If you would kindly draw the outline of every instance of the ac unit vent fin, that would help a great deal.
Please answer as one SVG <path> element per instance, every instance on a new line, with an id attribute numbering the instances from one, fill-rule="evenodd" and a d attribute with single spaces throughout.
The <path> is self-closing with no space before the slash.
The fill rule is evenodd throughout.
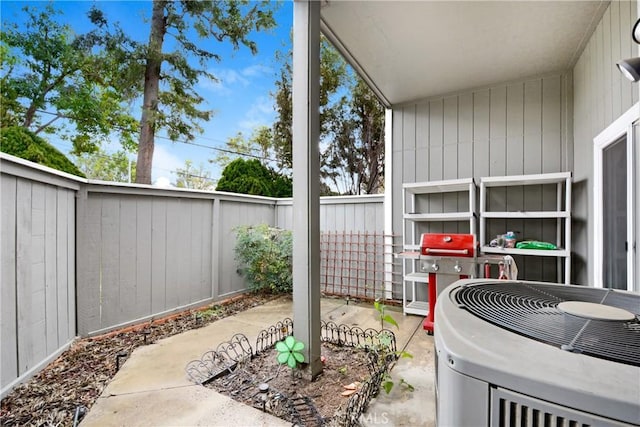
<path id="1" fill-rule="evenodd" d="M 579 411 L 566 407 L 537 399 L 501 388 L 492 388 L 491 403 L 490 426 L 495 427 L 606 427 L 622 426 L 626 424 Z"/>

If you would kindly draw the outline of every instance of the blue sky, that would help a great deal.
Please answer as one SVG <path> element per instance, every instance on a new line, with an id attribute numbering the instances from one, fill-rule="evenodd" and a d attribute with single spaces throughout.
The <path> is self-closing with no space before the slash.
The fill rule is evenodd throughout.
<path id="1" fill-rule="evenodd" d="M 226 140 L 240 132 L 248 136 L 256 126 L 272 124 L 276 117 L 273 99 L 270 94 L 275 90 L 275 81 L 280 67 L 275 58 L 276 51 L 287 52 L 291 46 L 290 34 L 293 22 L 293 6 L 291 1 L 282 1 L 276 13 L 277 28 L 266 32 L 256 33 L 251 37 L 258 44 L 258 54 L 254 56 L 245 48 L 234 51 L 229 44 L 212 41 L 215 50 L 222 58 L 221 62 L 209 64 L 209 70 L 218 78 L 219 82 L 204 81 L 199 84 L 198 91 L 206 100 L 205 108 L 215 110 L 211 121 L 201 123 L 205 132 L 193 142 L 201 145 L 224 148 Z M 129 36 L 139 41 L 148 41 L 149 26 L 146 20 L 151 16 L 151 1 L 129 1 L 103 0 L 99 1 L 54 1 L 53 6 L 64 13 L 57 18 L 62 22 L 68 23 L 75 31 L 82 32 L 91 28 L 85 13 L 95 4 L 103 11 L 110 22 L 118 22 Z M 202 164 L 216 179 L 221 172 L 207 160 L 215 156 L 214 150 L 157 138 L 154 155 L 153 182 L 164 176 L 174 182 L 175 177 L 172 173 L 178 167 L 184 166 L 185 160 L 190 160 L 196 165 Z M 25 15 L 21 10 L 25 5 L 38 8 L 46 6 L 47 2 L 1 0 L 0 5 L 0 14 L 2 21 L 20 23 Z M 53 144 L 67 154 L 71 147 L 69 142 L 50 139 Z M 103 147 L 109 152 L 118 148 L 117 144 L 107 144 Z M 164 43 L 171 43 L 169 36 Z"/>

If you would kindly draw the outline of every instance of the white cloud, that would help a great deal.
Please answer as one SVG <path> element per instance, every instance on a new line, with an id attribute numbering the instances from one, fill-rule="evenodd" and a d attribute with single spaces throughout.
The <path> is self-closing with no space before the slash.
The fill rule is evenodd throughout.
<path id="1" fill-rule="evenodd" d="M 175 187 L 171 184 L 170 179 L 164 176 L 160 176 L 154 183 L 153 186 L 159 188 L 173 188 Z"/>
<path id="2" fill-rule="evenodd" d="M 238 123 L 242 130 L 251 131 L 256 127 L 262 125 L 269 125 L 273 122 L 275 115 L 274 102 L 272 98 L 268 96 L 260 96 L 251 104 L 244 116 Z"/>
<path id="3" fill-rule="evenodd" d="M 260 64 L 256 64 L 238 70 L 229 68 L 211 69 L 208 71 L 217 79 L 216 81 L 208 80 L 204 80 L 199 83 L 200 87 L 210 90 L 219 94 L 230 95 L 239 87 L 244 88 L 250 85 L 252 79 L 260 78 L 272 72 L 272 68 Z"/>
<path id="4" fill-rule="evenodd" d="M 152 178 L 152 182 L 156 182 L 161 177 L 167 177 L 171 181 L 175 181 L 175 170 L 178 168 L 184 167 L 184 161 L 170 152 L 170 148 L 160 144 L 156 143 L 153 159 Z"/>
<path id="5" fill-rule="evenodd" d="M 261 64 L 255 64 L 245 68 L 241 71 L 242 75 L 249 77 L 267 75 L 273 72 L 272 68 Z"/>

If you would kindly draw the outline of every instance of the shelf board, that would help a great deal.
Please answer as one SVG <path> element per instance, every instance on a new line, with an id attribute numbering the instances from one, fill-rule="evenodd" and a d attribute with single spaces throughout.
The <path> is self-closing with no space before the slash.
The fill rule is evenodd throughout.
<path id="1" fill-rule="evenodd" d="M 408 220 L 417 221 L 468 221 L 474 217 L 473 213 L 469 212 L 459 213 L 461 212 L 455 212 L 451 213 L 408 213 L 404 214 L 404 219 Z"/>
<path id="2" fill-rule="evenodd" d="M 404 276 L 404 280 L 408 281 L 424 283 L 428 283 L 428 277 L 429 273 L 425 273 L 416 272 L 412 273 L 409 273 Z"/>
<path id="3" fill-rule="evenodd" d="M 517 186 L 530 185 L 553 184 L 562 183 L 571 178 L 571 172 L 561 172 L 559 173 L 536 174 L 530 175 L 502 176 L 488 177 L 481 178 L 481 184 L 486 187 L 503 186 Z"/>
<path id="4" fill-rule="evenodd" d="M 566 218 L 570 217 L 570 213 L 566 211 L 508 211 L 502 212 L 493 211 L 489 212 L 481 212 L 481 217 L 488 218 L 524 218 L 528 219 L 545 218 L 552 218 L 556 219 L 561 218 Z"/>
<path id="5" fill-rule="evenodd" d="M 449 192 L 461 192 L 468 191 L 470 186 L 475 182 L 471 178 L 448 180 L 424 182 L 408 183 L 403 184 L 403 188 L 409 193 L 414 194 L 423 194 Z"/>
<path id="6" fill-rule="evenodd" d="M 425 316 L 427 316 L 429 311 L 429 303 L 425 301 L 411 301 L 406 304 L 403 310 L 405 314 L 415 314 Z"/>
<path id="7" fill-rule="evenodd" d="M 558 257 L 569 257 L 569 251 L 561 248 L 554 250 L 521 249 L 513 248 L 503 248 L 487 246 L 481 246 L 481 253 L 486 253 L 506 255 L 531 255 L 535 256 Z"/>

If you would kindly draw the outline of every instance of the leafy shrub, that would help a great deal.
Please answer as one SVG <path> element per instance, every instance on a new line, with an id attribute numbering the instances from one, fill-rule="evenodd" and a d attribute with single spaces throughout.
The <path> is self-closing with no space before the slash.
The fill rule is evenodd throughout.
<path id="1" fill-rule="evenodd" d="M 66 156 L 42 138 L 37 136 L 23 127 L 15 126 L 0 129 L 0 150 L 5 153 L 71 174 L 83 177 L 85 176 Z"/>
<path id="2" fill-rule="evenodd" d="M 292 231 L 270 227 L 265 224 L 253 226 L 242 226 L 237 228 L 237 238 L 235 250 L 236 258 L 240 265 L 240 272 L 247 280 L 252 291 L 259 291 L 275 293 L 287 293 L 292 291 Z"/>
<path id="3" fill-rule="evenodd" d="M 280 174 L 264 165 L 257 159 L 248 160 L 240 159 L 236 159 L 225 167 L 216 188 L 217 191 L 222 191 L 246 194 L 267 196 L 274 197 L 290 197 L 292 194 L 292 182 L 290 178 Z"/>

